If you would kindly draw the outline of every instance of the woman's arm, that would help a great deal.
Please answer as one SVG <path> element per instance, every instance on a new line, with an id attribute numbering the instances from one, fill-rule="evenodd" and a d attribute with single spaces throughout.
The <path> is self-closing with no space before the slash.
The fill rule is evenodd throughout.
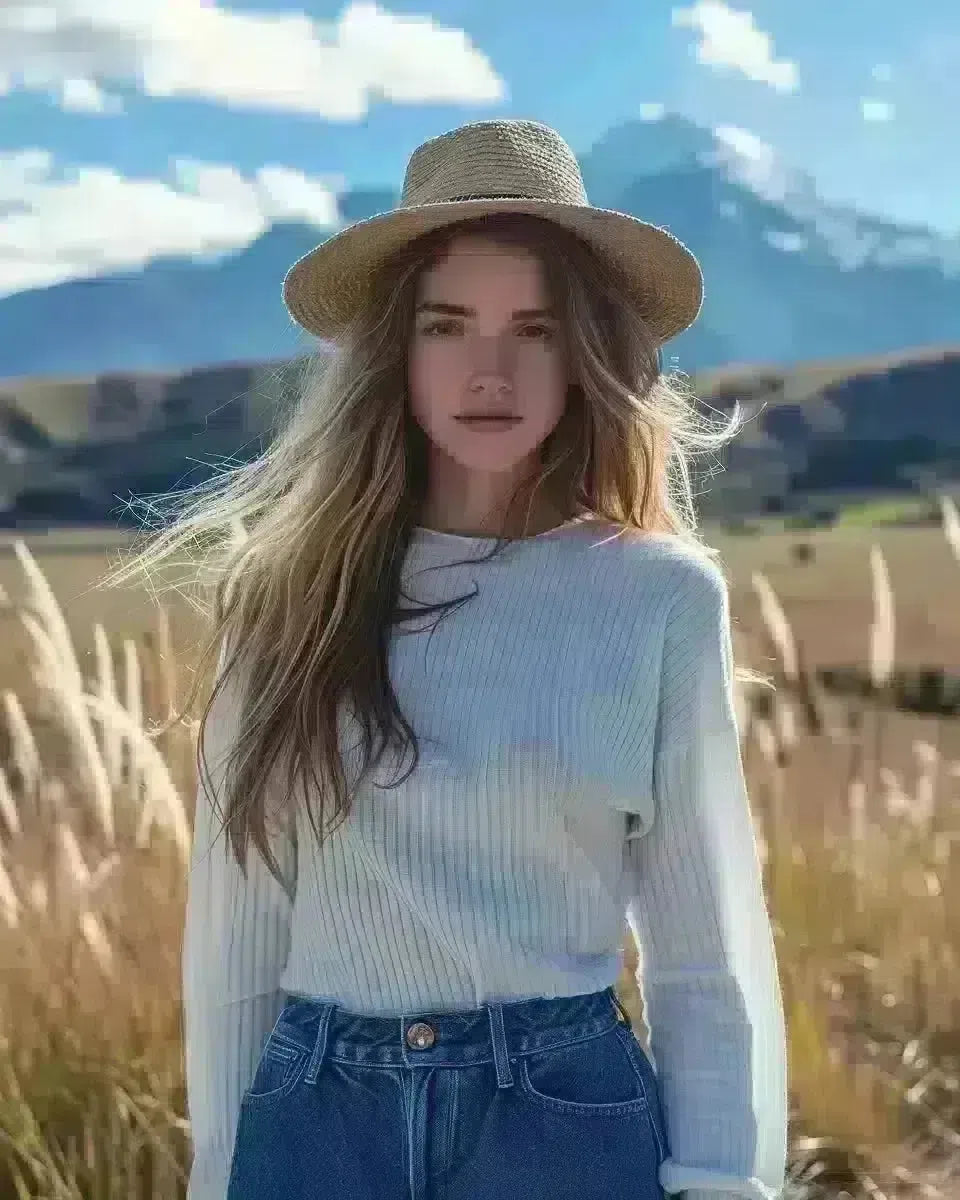
<path id="1" fill-rule="evenodd" d="M 727 586 L 720 570 L 707 561 L 689 565 L 666 627 L 654 778 L 655 812 L 652 830 L 627 841 L 628 919 L 638 945 L 638 973 L 665 1112 L 671 1155 L 661 1167 L 660 1180 L 667 1193 L 683 1192 L 688 1200 L 775 1200 L 784 1182 L 787 1130 L 786 1045 L 783 1009 L 772 933 L 766 909 L 734 713 L 731 645 Z"/>
<path id="2" fill-rule="evenodd" d="M 182 958 L 186 1087 L 194 1151 L 187 1200 L 225 1200 L 242 1095 L 252 1080 L 265 1036 L 271 1031 L 283 1003 L 279 980 L 288 955 L 292 903 L 287 891 L 278 884 L 251 843 L 245 880 L 232 853 L 225 854 L 226 831 L 218 834 L 222 820 L 224 763 L 237 727 L 239 698 L 232 674 L 229 683 L 215 699 L 204 730 L 203 745 L 212 787 L 208 792 L 203 776 L 198 784 L 191 871 L 189 876 Z M 276 840 L 274 852 L 292 894 L 296 877 L 296 844 L 294 833 Z M 214 811 L 210 791 L 219 798 L 219 811 Z"/>

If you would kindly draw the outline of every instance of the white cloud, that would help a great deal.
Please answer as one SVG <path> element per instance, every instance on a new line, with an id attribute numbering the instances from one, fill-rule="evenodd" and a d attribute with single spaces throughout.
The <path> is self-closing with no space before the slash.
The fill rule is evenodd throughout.
<path id="1" fill-rule="evenodd" d="M 122 112 L 122 103 L 117 97 L 105 94 L 96 83 L 91 80 L 83 78 L 66 78 L 61 81 L 59 94 L 60 104 L 64 111 L 109 114 Z"/>
<path id="2" fill-rule="evenodd" d="M 119 109 L 118 89 L 133 88 L 153 98 L 180 97 L 205 100 L 239 108 L 308 113 L 334 120 L 361 120 L 375 99 L 404 103 L 485 103 L 503 100 L 506 88 L 487 59 L 460 30 L 441 26 L 428 17 L 392 14 L 369 0 L 352 0 L 334 22 L 320 22 L 301 12 L 261 13 L 227 9 L 214 0 L 44 0 L 2 0 L 0 7 L 0 92 L 18 88 L 49 93 L 65 106 L 110 113 Z"/>
<path id="3" fill-rule="evenodd" d="M 338 225 L 340 220 L 335 197 L 330 181 L 306 176 L 300 171 L 278 165 L 263 167 L 257 173 L 257 186 L 270 217 L 275 220 L 295 220 L 330 228 Z M 341 179 L 337 184 L 337 191 L 343 190 L 345 183 Z"/>
<path id="4" fill-rule="evenodd" d="M 798 253 L 807 248 L 808 240 L 805 236 L 797 232 L 791 232 L 772 230 L 768 230 L 763 235 L 768 244 L 786 253 Z"/>
<path id="5" fill-rule="evenodd" d="M 697 46 L 697 59 L 701 64 L 737 71 L 752 80 L 765 83 L 779 91 L 796 91 L 799 85 L 798 69 L 794 62 L 775 58 L 772 37 L 757 28 L 751 12 L 732 9 L 722 0 L 697 0 L 691 7 L 672 9 L 673 26 L 691 28 L 701 36 Z"/>
<path id="6" fill-rule="evenodd" d="M 864 98 L 861 102 L 861 111 L 864 120 L 870 122 L 884 122 L 892 120 L 895 115 L 895 109 L 893 104 L 883 100 Z"/>
<path id="7" fill-rule="evenodd" d="M 639 105 L 638 111 L 641 120 L 649 122 L 655 122 L 661 120 L 666 112 L 665 104 L 654 102 L 649 103 L 643 103 Z"/>
<path id="8" fill-rule="evenodd" d="M 124 177 L 110 167 L 91 165 L 58 170 L 49 151 L 30 149 L 0 156 L 0 295 L 119 270 L 140 268 L 153 259 L 169 256 L 220 254 L 245 247 L 268 229 L 275 220 L 295 219 L 332 229 L 339 224 L 336 196 L 339 181 L 309 177 L 280 165 L 267 165 L 248 177 L 230 166 L 175 159 L 169 179 Z"/>

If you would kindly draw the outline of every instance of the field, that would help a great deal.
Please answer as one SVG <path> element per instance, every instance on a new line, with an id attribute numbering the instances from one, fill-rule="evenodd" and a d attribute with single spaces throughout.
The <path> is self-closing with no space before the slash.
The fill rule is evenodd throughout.
<path id="1" fill-rule="evenodd" d="M 714 536 L 730 575 L 739 659 L 774 676 L 778 691 L 750 688 L 741 697 L 743 747 L 788 1013 L 792 1117 L 790 1200 L 825 1197 L 959 1196 L 960 1181 L 960 721 L 896 711 L 885 686 L 892 665 L 960 670 L 960 550 L 941 529 L 882 527 L 853 522 L 828 531 Z M 143 730 L 185 692 L 186 666 L 201 633 L 186 601 L 95 588 L 124 539 L 89 530 L 0 540 L 0 1077 L 0 1197 L 181 1197 L 189 1150 L 181 1068 L 179 954 L 193 790 L 193 730 L 179 726 L 154 742 Z M 816 681 L 816 667 L 859 664 L 875 677 L 872 695 L 850 699 L 830 694 Z M 642 1018 L 627 930 L 619 989 L 631 1013 Z"/>

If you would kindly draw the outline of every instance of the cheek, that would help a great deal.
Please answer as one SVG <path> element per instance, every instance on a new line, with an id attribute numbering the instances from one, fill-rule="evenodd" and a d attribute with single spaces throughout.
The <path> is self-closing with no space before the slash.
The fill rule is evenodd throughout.
<path id="1" fill-rule="evenodd" d="M 410 405 L 413 416 L 424 426 L 442 418 L 454 405 L 462 390 L 462 386 L 457 364 L 451 355 L 442 353 L 442 347 L 422 346 L 411 349 L 407 368 Z"/>
<path id="2" fill-rule="evenodd" d="M 531 415 L 535 414 L 538 425 L 542 426 L 544 433 L 549 433 L 562 416 L 565 407 L 568 383 L 566 372 L 562 359 L 559 355 L 551 355 L 538 360 L 532 359 L 526 364 L 526 372 L 521 371 L 517 382 L 519 392 L 528 398 Z"/>

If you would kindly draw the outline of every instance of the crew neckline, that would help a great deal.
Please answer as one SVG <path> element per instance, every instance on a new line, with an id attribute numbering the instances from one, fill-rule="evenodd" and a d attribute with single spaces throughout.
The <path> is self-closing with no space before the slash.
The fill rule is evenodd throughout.
<path id="1" fill-rule="evenodd" d="M 497 540 L 496 535 L 469 535 L 437 530 L 427 527 L 416 525 L 413 530 L 416 535 L 425 539 L 446 539 L 471 544 L 492 543 Z M 583 524 L 593 519 L 588 513 L 571 519 L 552 528 L 530 536 L 512 539 L 513 542 L 523 543 L 541 540 L 558 534 L 563 531 L 577 525 Z"/>

